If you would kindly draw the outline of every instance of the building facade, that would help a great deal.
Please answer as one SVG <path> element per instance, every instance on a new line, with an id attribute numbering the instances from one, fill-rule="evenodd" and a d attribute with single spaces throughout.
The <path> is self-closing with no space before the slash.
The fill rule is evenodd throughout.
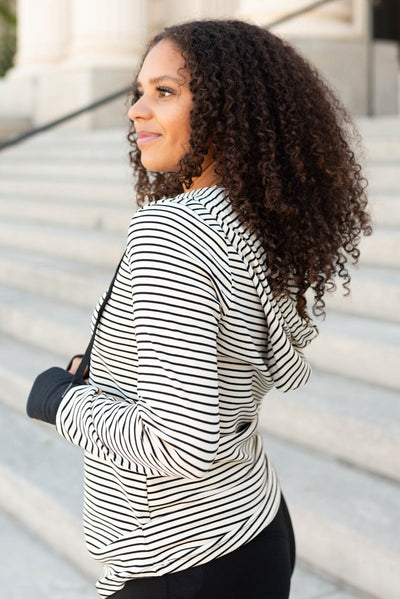
<path id="1" fill-rule="evenodd" d="M 265 26 L 280 18 L 309 4 L 312 0 L 193 0 L 189 3 L 183 3 L 179 0 L 17 0 L 18 33 L 15 65 L 0 82 L 0 119 L 29 119 L 34 126 L 50 121 L 130 84 L 147 39 L 165 25 L 196 18 L 241 18 Z M 371 107 L 377 114 L 394 114 L 398 112 L 398 42 L 391 40 L 370 42 L 369 15 L 371 0 L 331 0 L 322 6 L 275 27 L 273 31 L 295 44 L 322 72 L 354 114 L 366 114 Z M 125 107 L 119 101 L 74 120 L 73 127 L 101 127 L 118 126 L 124 119 Z"/>

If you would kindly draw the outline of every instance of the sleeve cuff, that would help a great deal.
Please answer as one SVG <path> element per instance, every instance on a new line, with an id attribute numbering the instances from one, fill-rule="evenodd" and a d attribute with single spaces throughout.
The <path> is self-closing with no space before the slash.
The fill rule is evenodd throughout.
<path id="1" fill-rule="evenodd" d="M 43 421 L 52 424 L 56 424 L 56 417 L 58 408 L 63 398 L 67 392 L 72 386 L 74 375 L 58 367 L 53 367 L 40 374 L 36 379 L 33 385 L 28 398 L 26 410 L 29 417 Z M 87 385 L 83 379 L 74 383 L 77 385 Z"/>

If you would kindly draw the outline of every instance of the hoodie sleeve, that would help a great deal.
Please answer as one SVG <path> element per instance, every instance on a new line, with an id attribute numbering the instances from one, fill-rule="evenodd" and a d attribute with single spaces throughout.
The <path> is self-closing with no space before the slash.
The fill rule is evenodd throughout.
<path id="1" fill-rule="evenodd" d="M 142 210 L 133 220 L 128 241 L 128 252 L 132 286 L 132 310 L 138 357 L 137 400 L 133 403 L 115 399 L 91 385 L 69 390 L 57 413 L 57 429 L 65 438 L 89 452 L 108 460 L 128 463 L 130 468 L 144 474 L 197 478 L 203 476 L 213 462 L 219 445 L 219 408 L 216 341 L 221 308 L 210 259 L 186 219 L 172 218 L 166 209 Z"/>

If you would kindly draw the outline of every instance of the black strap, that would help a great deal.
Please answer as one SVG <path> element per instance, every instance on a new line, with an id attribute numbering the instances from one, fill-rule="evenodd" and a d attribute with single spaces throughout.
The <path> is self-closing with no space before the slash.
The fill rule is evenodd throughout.
<path id="1" fill-rule="evenodd" d="M 102 314 L 109 299 L 111 295 L 112 290 L 118 271 L 123 260 L 125 254 L 123 254 L 114 274 L 113 278 L 109 286 L 108 290 L 100 307 L 98 311 L 91 338 L 88 345 L 84 355 L 74 375 L 71 385 L 72 387 L 76 384 L 81 384 L 86 368 L 87 368 L 89 374 L 90 362 L 90 357 L 92 349 L 94 342 L 96 331 Z"/>

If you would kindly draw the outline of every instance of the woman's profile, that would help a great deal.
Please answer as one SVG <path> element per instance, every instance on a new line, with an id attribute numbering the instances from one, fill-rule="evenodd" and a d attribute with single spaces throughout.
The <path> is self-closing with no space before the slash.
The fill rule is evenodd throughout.
<path id="1" fill-rule="evenodd" d="M 85 451 L 84 533 L 90 554 L 104 565 L 104 574 L 96 585 L 102 598 L 128 599 L 287 599 L 295 560 L 295 541 L 289 513 L 276 473 L 257 429 L 260 405 L 270 388 L 291 391 L 307 383 L 311 369 L 302 351 L 319 333 L 307 310 L 306 291 L 314 297 L 313 313 L 324 314 L 324 294 L 335 287 L 337 276 L 347 289 L 350 279 L 346 264 L 358 261 L 360 235 L 370 233 L 364 181 L 351 146 L 354 129 L 350 117 L 322 78 L 291 46 L 261 27 L 234 20 L 193 21 L 167 28 L 149 42 L 134 85 L 130 119 L 130 160 L 135 174 L 138 209 L 131 221 L 125 252 L 106 297 L 97 307 L 89 373 L 73 377 L 81 358 L 75 359 L 68 371 L 54 366 L 37 377 L 28 400 L 28 415 L 55 424 L 60 435 Z"/>

